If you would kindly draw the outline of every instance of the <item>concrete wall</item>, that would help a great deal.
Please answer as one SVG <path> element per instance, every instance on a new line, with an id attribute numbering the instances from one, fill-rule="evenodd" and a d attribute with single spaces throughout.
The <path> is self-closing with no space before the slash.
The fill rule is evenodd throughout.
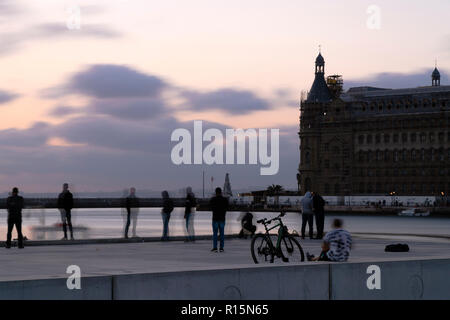
<path id="1" fill-rule="evenodd" d="M 341 300 L 342 299 L 349 300 L 368 299 L 372 300 L 383 299 L 450 299 L 450 259 L 445 259 L 441 260 L 392 261 L 388 262 L 357 263 L 331 264 L 331 299 Z M 367 280 L 371 274 L 367 274 L 367 268 L 371 265 L 377 265 L 380 269 L 380 278 L 381 288 L 369 290 L 367 286 Z"/>
<path id="2" fill-rule="evenodd" d="M 351 300 L 366 299 L 450 299 L 450 259 L 414 260 L 354 263 L 321 263 L 292 266 L 257 266 L 249 268 L 144 274 L 119 275 L 81 278 L 81 290 L 68 290 L 66 286 L 66 278 L 56 279 L 0 282 L 0 299 L 98 299 L 102 300 L 117 299 L 146 299 L 157 300 L 161 299 L 188 300 L 206 299 L 211 300 L 244 300 L 248 299 L 259 300 L 291 300 L 314 299 L 318 300 L 337 299 L 347 299 Z M 367 289 L 367 279 L 372 275 L 367 273 L 367 268 L 371 265 L 377 265 L 380 269 L 380 289 Z"/>
<path id="3" fill-rule="evenodd" d="M 261 267 L 238 269 L 179 272 L 155 274 L 120 275 L 114 277 L 114 299 L 187 299 L 191 300 L 202 299 L 212 299 L 216 300 L 225 299 L 254 299 L 258 300 L 271 299 L 295 300 L 304 299 L 328 299 L 328 288 L 329 284 L 328 273 L 328 265 L 323 265 L 268 267 Z"/>
<path id="4" fill-rule="evenodd" d="M 81 279 L 81 290 L 69 290 L 66 283 L 67 278 L 31 280 L 0 282 L 0 300 L 86 300 L 107 300 L 111 299 L 112 293 L 112 278 L 109 276 L 104 276 L 100 277 L 86 277 Z"/>

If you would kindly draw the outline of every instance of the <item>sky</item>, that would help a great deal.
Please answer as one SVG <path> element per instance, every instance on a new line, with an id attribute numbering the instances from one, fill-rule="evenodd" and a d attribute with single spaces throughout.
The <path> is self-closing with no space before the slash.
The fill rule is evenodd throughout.
<path id="1" fill-rule="evenodd" d="M 57 192 L 63 182 L 68 182 L 79 192 L 112 191 L 134 186 L 139 190 L 179 190 L 189 185 L 198 190 L 202 188 L 202 174 L 204 170 L 207 189 L 223 185 L 225 173 L 230 174 L 232 188 L 241 189 L 279 184 L 288 189 L 297 189 L 296 176 L 299 158 L 298 125 L 300 92 L 309 90 L 314 77 L 314 61 L 320 49 L 326 61 L 325 74 L 342 74 L 345 87 L 364 85 L 398 88 L 431 85 L 430 75 L 436 63 L 441 73 L 441 84 L 447 84 L 450 67 L 450 4 L 448 0 L 344 1 L 258 0 L 195 0 L 187 1 L 91 0 L 87 1 L 43 0 L 38 1 L 0 0 L 0 192 L 17 186 L 25 192 Z M 205 128 L 215 128 L 224 131 L 228 128 L 280 129 L 280 168 L 276 175 L 260 176 L 259 165 L 174 165 L 169 157 L 175 144 L 169 139 L 176 128 L 193 129 L 193 120 L 203 120 Z"/>

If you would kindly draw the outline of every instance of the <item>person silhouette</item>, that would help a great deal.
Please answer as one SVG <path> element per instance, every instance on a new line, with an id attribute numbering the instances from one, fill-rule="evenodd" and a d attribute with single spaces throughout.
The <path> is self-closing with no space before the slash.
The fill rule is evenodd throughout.
<path id="1" fill-rule="evenodd" d="M 58 196 L 58 201 L 57 205 L 61 215 L 62 224 L 63 228 L 64 236 L 61 240 L 67 240 L 67 224 L 70 230 L 71 240 L 74 240 L 72 223 L 71 218 L 71 211 L 73 207 L 73 194 L 69 191 L 69 187 L 68 183 L 64 183 L 62 192 Z"/>
<path id="2" fill-rule="evenodd" d="M 8 197 L 6 203 L 6 207 L 8 212 L 7 225 L 8 223 L 6 246 L 5 246 L 8 250 L 11 246 L 11 242 L 12 232 L 14 225 L 16 226 L 16 230 L 18 235 L 18 248 L 20 249 L 24 248 L 23 242 L 22 225 L 22 211 L 24 204 L 24 198 L 18 195 L 19 191 L 17 187 L 12 188 L 12 194 Z"/>
<path id="3" fill-rule="evenodd" d="M 132 233 L 132 237 L 137 237 L 136 233 L 137 219 L 137 218 L 139 211 L 140 204 L 139 199 L 136 195 L 136 189 L 133 187 L 130 188 L 130 193 L 126 199 L 125 204 L 127 212 L 127 220 L 125 228 L 125 232 L 124 236 L 127 240 L 128 238 L 128 233 L 131 220 L 133 220 Z"/>

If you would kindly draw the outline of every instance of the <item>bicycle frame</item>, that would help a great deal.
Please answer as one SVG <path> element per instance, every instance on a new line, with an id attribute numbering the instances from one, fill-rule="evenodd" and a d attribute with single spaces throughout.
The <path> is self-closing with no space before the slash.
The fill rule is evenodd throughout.
<path id="1" fill-rule="evenodd" d="M 265 234 L 268 235 L 268 238 L 270 242 L 270 245 L 271 247 L 276 249 L 277 250 L 280 248 L 281 242 L 284 232 L 284 225 L 281 220 L 281 218 L 277 217 L 278 218 L 274 218 L 265 223 L 264 224 L 265 230 L 266 230 Z M 273 245 L 272 239 L 271 239 L 269 231 L 273 230 L 273 229 L 277 228 L 278 226 L 279 228 L 277 236 L 277 242 L 275 248 Z M 275 225 L 269 228 L 266 226 L 269 224 L 274 220 L 278 220 L 278 223 Z"/>

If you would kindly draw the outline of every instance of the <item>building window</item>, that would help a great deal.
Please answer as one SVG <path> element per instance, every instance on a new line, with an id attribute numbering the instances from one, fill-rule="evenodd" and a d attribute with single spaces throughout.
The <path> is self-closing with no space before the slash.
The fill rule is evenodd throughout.
<path id="1" fill-rule="evenodd" d="M 399 160 L 399 153 L 396 149 L 394 152 L 394 162 L 398 162 Z"/>
<path id="2" fill-rule="evenodd" d="M 417 156 L 416 151 L 414 148 L 411 152 L 411 160 L 414 161 L 415 161 Z"/>
<path id="3" fill-rule="evenodd" d="M 426 141 L 426 134 L 422 132 L 420 135 L 420 141 L 421 143 L 425 143 Z"/>
<path id="4" fill-rule="evenodd" d="M 434 143 L 435 139 L 435 137 L 434 133 L 430 133 L 429 136 L 430 143 Z"/>
<path id="5" fill-rule="evenodd" d="M 382 193 L 381 187 L 381 183 L 377 182 L 376 185 L 376 193 Z"/>
<path id="6" fill-rule="evenodd" d="M 372 135 L 371 134 L 367 135 L 367 136 L 366 140 L 367 138 L 367 143 L 370 144 L 372 143 Z"/>
<path id="7" fill-rule="evenodd" d="M 335 191 L 334 189 L 336 195 L 340 193 L 340 186 L 337 182 L 337 185 L 336 183 L 334 187 Z"/>
<path id="8" fill-rule="evenodd" d="M 358 142 L 359 144 L 363 144 L 364 142 L 364 136 L 362 135 L 361 134 L 358 138 Z"/>
<path id="9" fill-rule="evenodd" d="M 385 150 L 384 153 L 384 159 L 385 161 L 389 161 L 390 159 L 389 154 L 389 150 Z"/>
<path id="10" fill-rule="evenodd" d="M 407 141 L 407 135 L 408 137 L 407 133 L 402 133 L 402 143 L 406 143 Z"/>
<path id="11" fill-rule="evenodd" d="M 444 132 L 439 132 L 438 135 L 438 141 L 441 143 L 445 142 L 444 141 Z"/>
<path id="12" fill-rule="evenodd" d="M 360 193 L 364 193 L 364 183 L 361 182 L 359 185 L 359 191 Z"/>
<path id="13" fill-rule="evenodd" d="M 398 143 L 399 141 L 399 136 L 396 132 L 393 136 L 393 141 L 394 143 Z"/>
<path id="14" fill-rule="evenodd" d="M 417 137 L 416 133 L 411 133 L 410 137 L 410 141 L 414 143 L 415 141 L 416 143 L 416 135 Z"/>
<path id="15" fill-rule="evenodd" d="M 305 162 L 306 164 L 310 164 L 310 153 L 311 152 L 307 151 L 305 153 Z"/>
<path id="16" fill-rule="evenodd" d="M 421 151 L 421 160 L 424 161 L 425 161 L 425 149 L 422 148 Z"/>
<path id="17" fill-rule="evenodd" d="M 384 134 L 384 141 L 385 143 L 389 143 L 390 141 L 390 135 L 388 134 Z"/>
<path id="18" fill-rule="evenodd" d="M 380 134 L 376 134 L 375 137 L 375 143 L 378 144 L 381 142 L 381 138 Z"/>
<path id="19" fill-rule="evenodd" d="M 364 153 L 363 151 L 359 151 L 358 156 L 358 158 L 359 162 L 363 162 L 364 160 Z"/>
<path id="20" fill-rule="evenodd" d="M 324 191 L 326 195 L 330 193 L 330 188 L 328 183 L 326 183 L 324 187 Z"/>
<path id="21" fill-rule="evenodd" d="M 324 162 L 324 166 L 325 168 L 329 168 L 330 166 L 330 162 L 327 158 Z"/>
<path id="22" fill-rule="evenodd" d="M 324 146 L 324 150 L 327 151 L 329 150 L 329 143 L 325 143 Z"/>

